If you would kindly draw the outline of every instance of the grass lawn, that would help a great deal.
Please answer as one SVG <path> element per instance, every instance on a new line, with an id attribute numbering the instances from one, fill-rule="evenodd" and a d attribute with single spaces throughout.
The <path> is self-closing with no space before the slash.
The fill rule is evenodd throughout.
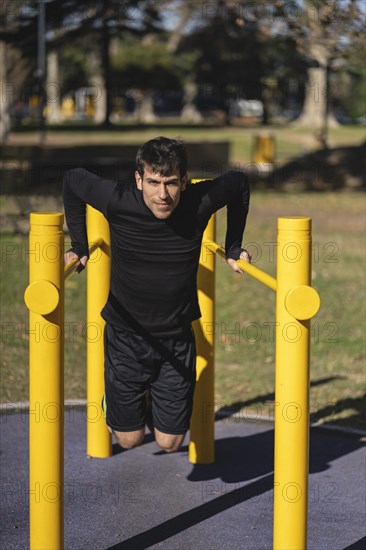
<path id="1" fill-rule="evenodd" d="M 115 126 L 112 131 L 101 129 L 97 127 L 86 127 L 84 131 L 67 125 L 63 129 L 49 130 L 46 135 L 45 145 L 51 145 L 68 146 L 90 144 L 140 144 L 159 135 L 164 135 L 171 138 L 180 138 L 191 142 L 198 141 L 228 141 L 230 145 L 230 163 L 245 163 L 252 160 L 253 137 L 260 132 L 269 132 L 276 138 L 276 155 L 278 160 L 282 162 L 305 151 L 310 152 L 319 148 L 319 143 L 315 137 L 314 129 L 304 129 L 291 125 L 274 125 L 270 127 L 243 127 L 235 126 L 229 127 L 179 126 L 158 124 L 134 129 L 129 126 Z M 365 129 L 361 126 L 340 126 L 329 130 L 329 146 L 334 147 L 358 145 L 365 139 Z M 8 143 L 22 145 L 39 143 L 39 132 L 30 131 L 24 132 L 18 131 L 9 135 Z"/>
<path id="2" fill-rule="evenodd" d="M 364 280 L 365 266 L 364 253 L 365 249 L 364 200 L 360 195 L 327 193 L 323 194 L 266 194 L 254 193 L 244 241 L 253 254 L 253 264 L 275 276 L 274 246 L 277 230 L 277 217 L 284 215 L 310 215 L 313 219 L 313 242 L 312 267 L 313 285 L 319 292 L 321 299 L 321 309 L 312 321 L 311 352 L 311 408 L 314 421 L 337 423 L 365 428 L 365 358 L 363 341 L 365 334 L 365 289 Z M 273 399 L 274 373 L 274 335 L 273 330 L 275 294 L 250 277 L 231 274 L 223 264 L 218 270 L 218 285 L 216 319 L 219 340 L 216 352 L 217 365 L 216 388 L 217 401 L 226 404 L 229 409 L 243 409 L 251 414 L 269 413 Z M 218 239 L 221 243 L 224 238 L 224 212 L 219 212 Z"/>
<path id="3" fill-rule="evenodd" d="M 364 392 L 365 388 L 365 361 L 364 352 L 365 320 L 364 252 L 365 248 L 364 199 L 359 193 L 282 194 L 254 192 L 244 242 L 252 252 L 254 264 L 275 276 L 275 260 L 273 256 L 276 239 L 277 216 L 286 215 L 310 215 L 313 219 L 313 285 L 320 294 L 322 303 L 320 311 L 312 322 L 311 405 L 313 420 L 365 428 Z M 265 414 L 272 411 L 274 379 L 274 316 L 275 294 L 247 275 L 239 276 L 231 271 L 227 265 L 217 260 L 216 341 L 216 395 L 217 409 L 224 407 L 244 413 Z M 27 240 L 22 236 L 2 235 L 1 240 L 1 315 L 2 329 L 1 352 L 1 402 L 28 400 L 28 314 L 22 299 L 27 282 Z M 65 398 L 85 398 L 85 272 L 69 279 L 66 284 L 65 349 Z M 225 231 L 225 211 L 217 215 L 217 241 L 223 243 Z"/>

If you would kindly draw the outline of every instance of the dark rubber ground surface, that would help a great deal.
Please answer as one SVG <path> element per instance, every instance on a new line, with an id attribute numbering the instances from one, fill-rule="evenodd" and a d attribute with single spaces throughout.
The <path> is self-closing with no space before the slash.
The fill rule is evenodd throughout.
<path id="1" fill-rule="evenodd" d="M 108 459 L 90 459 L 85 456 L 85 413 L 73 408 L 66 410 L 65 421 L 65 550 L 138 550 L 147 548 L 170 550 L 259 550 L 272 548 L 273 448 L 273 429 L 270 423 L 228 420 L 216 422 L 216 462 L 212 466 L 192 465 L 188 462 L 187 445 L 180 452 L 168 455 L 159 450 L 149 433 L 140 448 L 122 452 L 114 445 L 115 455 Z M 309 550 L 362 550 L 366 548 L 365 525 L 366 498 L 365 493 L 365 447 L 360 438 L 312 429 L 309 492 Z M 0 415 L 1 443 L 1 525 L 0 548 L 4 550 L 21 550 L 29 548 L 28 490 L 28 414 L 13 413 Z"/>

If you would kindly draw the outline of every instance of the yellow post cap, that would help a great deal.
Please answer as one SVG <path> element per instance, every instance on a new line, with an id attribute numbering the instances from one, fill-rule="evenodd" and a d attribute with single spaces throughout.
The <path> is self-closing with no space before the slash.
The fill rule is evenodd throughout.
<path id="1" fill-rule="evenodd" d="M 30 225 L 45 225 L 58 226 L 62 227 L 64 219 L 64 214 L 61 212 L 30 212 Z"/>
<path id="2" fill-rule="evenodd" d="M 46 280 L 39 280 L 31 283 L 25 290 L 24 299 L 28 309 L 37 314 L 45 315 L 54 311 L 58 305 L 59 301 L 59 292 L 54 284 Z"/>
<path id="3" fill-rule="evenodd" d="M 298 320 L 304 320 L 312 318 L 318 312 L 320 305 L 320 299 L 319 295 L 315 289 L 306 285 L 299 285 L 288 292 L 285 298 L 285 307 L 288 313 Z"/>
<path id="4" fill-rule="evenodd" d="M 290 216 L 286 217 L 282 217 L 278 218 L 278 230 L 294 231 L 295 230 L 303 231 L 304 230 L 308 231 L 311 230 L 311 221 L 312 221 L 310 217 L 300 216 Z"/>

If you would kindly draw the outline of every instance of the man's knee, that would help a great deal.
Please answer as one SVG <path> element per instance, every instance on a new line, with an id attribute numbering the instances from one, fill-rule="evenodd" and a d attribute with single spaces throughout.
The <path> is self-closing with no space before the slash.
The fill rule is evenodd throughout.
<path id="1" fill-rule="evenodd" d="M 144 429 L 140 430 L 129 432 L 120 432 L 113 429 L 113 433 L 116 438 L 119 445 L 125 449 L 131 449 L 139 445 L 143 442 L 144 438 Z"/>
<path id="2" fill-rule="evenodd" d="M 185 434 L 181 434 L 177 435 L 173 434 L 166 434 L 155 429 L 155 438 L 157 443 L 160 447 L 162 449 L 168 453 L 174 452 L 179 450 L 184 440 Z"/>

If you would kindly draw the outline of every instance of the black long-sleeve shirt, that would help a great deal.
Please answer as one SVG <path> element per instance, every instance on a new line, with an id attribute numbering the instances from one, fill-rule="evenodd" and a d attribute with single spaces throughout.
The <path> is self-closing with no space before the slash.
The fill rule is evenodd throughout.
<path id="1" fill-rule="evenodd" d="M 189 186 L 181 194 L 180 202 L 168 219 L 158 219 L 145 204 L 142 193 L 135 184 L 127 184 L 101 178 L 79 167 L 64 174 L 63 190 L 65 213 L 71 238 L 72 250 L 80 257 L 88 254 L 88 244 L 85 217 L 85 205 L 89 204 L 102 213 L 109 222 L 111 237 L 111 267 L 110 290 L 108 300 L 101 313 L 105 320 L 118 327 L 137 330 L 139 327 L 157 337 L 169 337 L 185 332 L 193 320 L 200 317 L 196 280 L 203 233 L 212 214 L 227 204 L 227 229 L 225 247 L 227 256 L 238 260 L 249 206 L 249 188 L 246 176 L 239 172 L 230 172 L 214 180 L 208 180 Z"/>

